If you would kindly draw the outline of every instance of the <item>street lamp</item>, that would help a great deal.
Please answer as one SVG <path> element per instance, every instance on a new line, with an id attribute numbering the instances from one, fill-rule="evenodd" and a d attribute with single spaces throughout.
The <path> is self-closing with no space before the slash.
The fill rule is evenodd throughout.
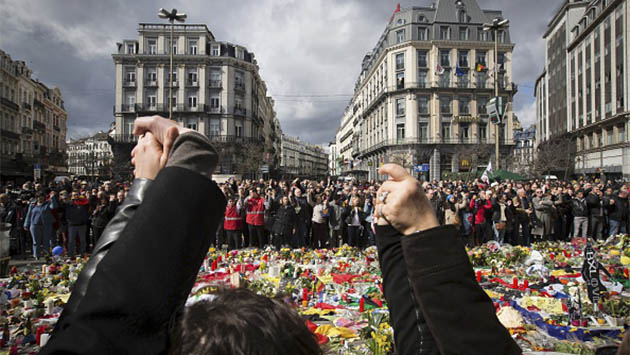
<path id="1" fill-rule="evenodd" d="M 187 17 L 186 13 L 178 13 L 176 9 L 172 9 L 170 13 L 166 10 L 164 8 L 160 8 L 158 14 L 159 17 L 163 19 L 168 19 L 171 25 L 169 48 L 170 57 L 169 86 L 169 119 L 172 119 L 172 102 L 173 74 L 173 35 L 174 21 L 184 22 Z"/>
<path id="2" fill-rule="evenodd" d="M 493 31 L 494 33 L 495 46 L 494 55 L 494 77 L 495 95 L 495 99 L 498 100 L 499 93 L 498 78 L 498 33 L 500 29 L 507 28 L 509 24 L 509 20 L 500 18 L 496 18 L 489 24 L 487 23 L 483 24 L 483 31 L 488 32 Z M 500 131 L 499 126 L 502 120 L 497 120 L 495 128 L 495 164 L 497 171 L 499 168 L 499 153 Z"/>

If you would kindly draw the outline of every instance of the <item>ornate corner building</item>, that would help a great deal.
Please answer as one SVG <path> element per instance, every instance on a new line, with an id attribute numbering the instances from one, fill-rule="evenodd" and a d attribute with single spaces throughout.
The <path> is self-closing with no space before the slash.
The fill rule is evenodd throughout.
<path id="1" fill-rule="evenodd" d="M 24 61 L 12 60 L 8 54 L 0 49 L 0 177 L 4 180 L 13 180 L 18 181 L 33 180 L 35 168 L 39 167 L 42 177 L 48 179 L 67 172 L 65 153 L 66 125 L 68 117 L 60 89 L 56 87 L 52 89 L 32 77 L 32 71 Z"/>
<path id="2" fill-rule="evenodd" d="M 138 30 L 139 38 L 118 43 L 118 50 L 113 56 L 115 67 L 115 104 L 113 110 L 115 118 L 115 132 L 112 137 L 115 160 L 129 159 L 128 155 L 135 140 L 132 131 L 136 117 L 154 115 L 168 116 L 171 77 L 173 82 L 171 101 L 174 120 L 185 127 L 193 129 L 209 137 L 222 153 L 216 174 L 249 174 L 259 172 L 263 165 L 271 172 L 279 166 L 280 156 L 278 148 L 281 134 L 279 122 L 276 118 L 273 99 L 267 95 L 266 85 L 259 75 L 259 68 L 253 54 L 242 46 L 218 41 L 206 26 L 198 24 L 174 25 L 174 40 L 170 46 L 170 25 L 141 23 Z M 173 72 L 169 74 L 171 50 L 173 54 Z"/>
<path id="3" fill-rule="evenodd" d="M 506 113 L 500 128 L 500 156 L 504 167 L 513 146 L 513 126 L 516 119 L 512 111 L 512 101 L 518 87 L 512 81 L 512 52 L 514 47 L 507 29 L 498 32 L 498 63 L 494 62 L 495 44 L 494 32 L 483 32 L 483 24 L 502 17 L 502 11 L 482 10 L 475 0 L 439 0 L 430 6 L 396 9 L 374 49 L 364 57 L 360 75 L 355 85 L 354 94 L 341 119 L 334 144 L 336 154 L 330 157 L 331 163 L 337 165 L 334 170 L 340 175 L 351 174 L 371 179 L 380 178 L 376 169 L 385 162 L 395 161 L 409 168 L 428 163 L 429 169 L 424 178 L 437 179 L 476 168 L 479 163 L 485 163 L 494 156 L 494 149 L 496 125 L 489 122 L 486 105 L 495 94 L 494 77 L 495 67 L 498 73 L 499 95 L 504 98 Z"/>

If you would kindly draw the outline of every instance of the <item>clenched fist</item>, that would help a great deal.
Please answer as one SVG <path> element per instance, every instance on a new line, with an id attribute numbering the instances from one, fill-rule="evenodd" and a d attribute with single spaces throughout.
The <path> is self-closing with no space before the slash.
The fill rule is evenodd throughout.
<path id="1" fill-rule="evenodd" d="M 387 164 L 379 169 L 379 173 L 385 175 L 389 175 L 389 180 L 383 183 L 378 192 L 376 201 L 375 216 L 378 217 L 378 225 L 390 225 L 404 235 L 409 235 L 419 231 L 422 231 L 439 226 L 435 213 L 429 201 L 424 194 L 421 184 L 414 178 L 401 166 L 394 164 Z M 387 191 L 386 201 L 381 201 L 381 196 Z"/>

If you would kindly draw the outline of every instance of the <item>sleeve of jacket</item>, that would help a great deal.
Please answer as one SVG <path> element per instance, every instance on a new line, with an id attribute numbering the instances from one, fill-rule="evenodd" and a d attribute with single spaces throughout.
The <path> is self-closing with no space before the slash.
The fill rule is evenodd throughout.
<path id="1" fill-rule="evenodd" d="M 396 230 L 388 226 L 376 226 L 376 241 L 383 281 L 383 289 L 389 310 L 393 329 L 396 347 L 396 353 L 400 355 L 415 354 L 439 354 L 431 333 L 427 325 L 419 306 L 414 298 L 413 291 L 408 276 L 408 272 L 403 255 L 401 243 L 401 237 Z"/>
<path id="2" fill-rule="evenodd" d="M 401 238 L 402 249 L 416 300 L 418 302 L 441 354 L 522 354 L 521 350 L 497 319 L 492 302 L 478 284 L 462 243 L 454 226 L 442 226 Z"/>
<path id="3" fill-rule="evenodd" d="M 226 204 L 223 195 L 214 182 L 195 172 L 177 167 L 167 167 L 161 171 L 148 190 L 145 199 L 122 232 L 120 238 L 110 249 L 106 257 L 100 263 L 89 283 L 84 299 L 74 313 L 58 326 L 43 354 L 89 354 L 140 353 L 149 354 L 166 353 L 168 344 L 168 325 L 173 313 L 184 304 L 209 246 L 210 238 L 216 230 Z"/>
<path id="4" fill-rule="evenodd" d="M 29 228 L 31 220 L 30 222 L 32 208 L 33 204 L 31 203 L 29 203 L 29 204 L 26 215 L 24 225 L 25 228 Z"/>

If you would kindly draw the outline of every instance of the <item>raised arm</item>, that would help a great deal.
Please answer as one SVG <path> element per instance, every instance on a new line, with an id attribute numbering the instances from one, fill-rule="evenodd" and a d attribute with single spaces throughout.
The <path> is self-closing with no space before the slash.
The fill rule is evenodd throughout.
<path id="1" fill-rule="evenodd" d="M 409 284 L 412 288 L 416 306 L 421 310 L 441 354 L 522 354 L 522 352 L 496 317 L 492 302 L 477 283 L 462 242 L 453 226 L 438 226 L 437 220 L 429 202 L 422 191 L 420 184 L 401 167 L 393 164 L 387 164 L 380 169 L 380 173 L 389 175 L 390 179 L 379 189 L 379 195 L 388 192 L 384 202 L 377 198 L 376 216 L 378 216 L 377 243 L 383 243 L 382 238 L 400 238 L 401 254 L 394 257 L 404 260 Z M 389 283 L 393 275 L 384 269 L 383 273 L 384 283 Z M 403 287 L 403 282 L 398 282 L 399 287 Z"/>

